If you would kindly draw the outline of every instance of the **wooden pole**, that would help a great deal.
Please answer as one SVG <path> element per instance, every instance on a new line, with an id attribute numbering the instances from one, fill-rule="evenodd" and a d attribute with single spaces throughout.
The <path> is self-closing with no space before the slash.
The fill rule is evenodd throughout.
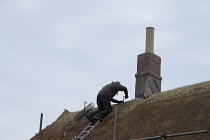
<path id="1" fill-rule="evenodd" d="M 124 104 L 125 96 L 123 96 L 123 107 L 124 109 Z"/>
<path id="2" fill-rule="evenodd" d="M 41 136 L 42 124 L 43 117 L 43 113 L 41 113 L 40 122 L 39 135 L 39 139 L 37 140 L 41 140 Z"/>
<path id="3" fill-rule="evenodd" d="M 117 108 L 118 106 L 116 104 L 115 108 L 115 112 L 114 125 L 114 131 L 113 140 L 116 140 L 116 136 L 117 126 Z"/>

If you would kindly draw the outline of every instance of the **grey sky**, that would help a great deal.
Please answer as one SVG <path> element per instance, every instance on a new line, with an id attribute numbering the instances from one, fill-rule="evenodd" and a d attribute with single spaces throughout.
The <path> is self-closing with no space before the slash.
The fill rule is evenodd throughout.
<path id="1" fill-rule="evenodd" d="M 98 91 L 106 84 L 112 81 L 119 81 L 128 88 L 130 96 L 129 99 L 134 99 L 135 78 L 137 59 L 138 54 L 144 53 L 145 49 L 145 28 L 151 26 L 155 28 L 155 53 L 162 58 L 161 76 L 163 77 L 162 84 L 162 90 L 164 91 L 187 85 L 210 80 L 209 75 L 210 67 L 209 63 L 210 57 L 210 43 L 209 39 L 210 29 L 210 0 L 204 0 L 200 1 L 190 0 L 181 1 L 173 0 L 149 0 L 145 1 L 141 0 L 108 0 L 104 1 L 92 0 L 65 0 L 61 1 L 49 0 L 0 0 L 0 95 L 1 109 L 0 123 L 2 128 L 0 132 L 0 140 L 27 140 L 38 132 L 40 113 L 44 113 L 44 119 L 43 126 L 49 125 L 66 109 L 73 111 L 81 110 L 83 106 L 84 101 L 95 103 L 95 98 Z M 122 99 L 123 93 L 120 93 L 116 99 Z"/>

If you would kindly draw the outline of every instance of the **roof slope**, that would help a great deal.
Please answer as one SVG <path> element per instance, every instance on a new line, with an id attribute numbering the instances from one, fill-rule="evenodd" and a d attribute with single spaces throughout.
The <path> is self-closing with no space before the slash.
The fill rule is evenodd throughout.
<path id="1" fill-rule="evenodd" d="M 118 114 L 117 135 L 117 139 L 121 140 L 125 140 L 141 138 L 146 137 L 156 136 L 164 134 L 170 134 L 179 133 L 202 130 L 206 129 L 210 131 L 210 81 L 172 90 L 155 94 L 146 99 L 137 99 L 129 102 L 125 106 Z M 42 140 L 68 140 L 79 134 L 85 127 L 89 122 L 85 119 L 78 121 L 56 122 L 44 129 L 42 133 Z M 114 121 L 114 116 L 112 112 L 111 114 L 104 119 L 89 136 L 86 140 L 108 140 L 113 139 Z M 172 138 L 169 139 L 176 140 L 195 140 L 210 139 L 210 133 L 202 134 Z M 63 137 L 64 130 L 67 132 L 67 136 Z M 31 140 L 36 140 L 38 136 L 34 136 Z"/>

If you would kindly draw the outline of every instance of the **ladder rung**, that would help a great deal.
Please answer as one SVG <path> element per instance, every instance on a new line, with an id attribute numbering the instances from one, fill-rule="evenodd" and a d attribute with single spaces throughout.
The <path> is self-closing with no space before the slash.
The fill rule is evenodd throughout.
<path id="1" fill-rule="evenodd" d="M 97 122 L 91 125 L 91 123 L 89 123 L 87 127 L 78 135 L 78 138 L 76 135 L 73 139 L 74 140 L 75 140 L 75 138 L 76 137 L 76 139 L 82 139 L 86 138 L 91 132 L 100 122 L 101 121 L 97 121 Z M 91 129 L 88 129 L 89 128 Z"/>

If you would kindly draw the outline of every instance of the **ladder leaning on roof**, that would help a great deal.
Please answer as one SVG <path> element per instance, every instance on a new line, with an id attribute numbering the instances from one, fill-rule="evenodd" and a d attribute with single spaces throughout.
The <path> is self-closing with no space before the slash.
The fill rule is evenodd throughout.
<path id="1" fill-rule="evenodd" d="M 94 123 L 90 122 L 84 130 L 77 136 L 76 136 L 71 140 L 84 140 L 93 130 L 100 122 L 99 119 L 98 121 Z"/>

